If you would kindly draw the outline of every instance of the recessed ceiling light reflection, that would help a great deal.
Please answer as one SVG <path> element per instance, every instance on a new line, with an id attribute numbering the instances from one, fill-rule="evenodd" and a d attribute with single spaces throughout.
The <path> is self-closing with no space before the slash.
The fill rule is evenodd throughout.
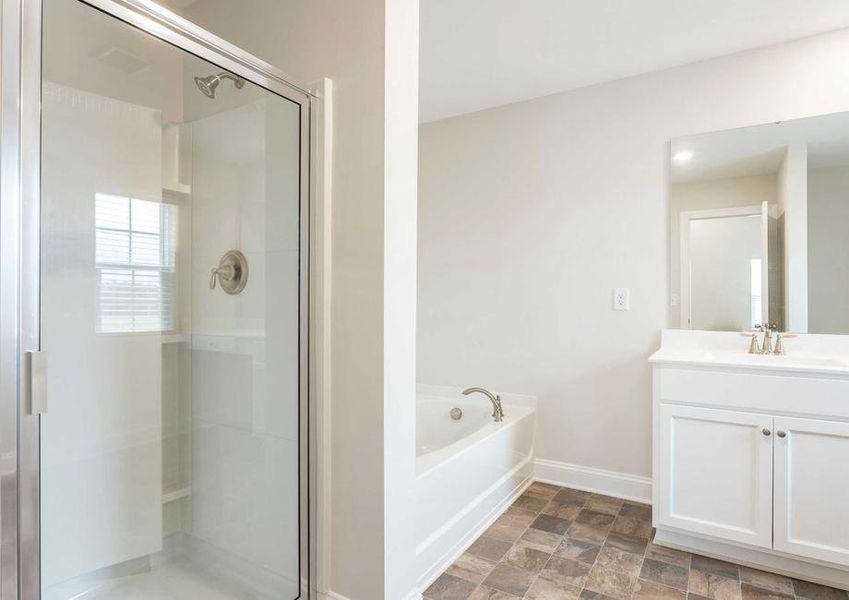
<path id="1" fill-rule="evenodd" d="M 685 163 L 690 161 L 693 157 L 693 153 L 690 151 L 679 151 L 674 154 L 672 158 L 673 162 L 680 163 Z"/>

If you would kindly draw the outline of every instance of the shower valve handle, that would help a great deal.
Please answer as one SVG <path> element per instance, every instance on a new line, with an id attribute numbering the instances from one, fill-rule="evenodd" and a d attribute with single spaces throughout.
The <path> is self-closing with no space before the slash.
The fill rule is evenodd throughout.
<path id="1" fill-rule="evenodd" d="M 235 273 L 235 270 L 232 265 L 227 265 L 223 267 L 216 267 L 211 269 L 211 276 L 209 284 L 209 289 L 215 289 L 217 281 L 220 277 L 228 281 L 232 279 Z"/>

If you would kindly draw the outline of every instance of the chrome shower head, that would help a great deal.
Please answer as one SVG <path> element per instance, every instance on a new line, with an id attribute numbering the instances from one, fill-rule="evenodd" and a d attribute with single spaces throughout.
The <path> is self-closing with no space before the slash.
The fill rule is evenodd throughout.
<path id="1" fill-rule="evenodd" d="M 237 89 L 242 89 L 245 83 L 244 79 L 226 72 L 222 72 L 216 75 L 212 75 L 205 77 L 194 77 L 195 82 L 200 91 L 210 99 L 214 99 L 216 89 L 223 79 L 229 79 L 233 81 L 234 85 Z"/>

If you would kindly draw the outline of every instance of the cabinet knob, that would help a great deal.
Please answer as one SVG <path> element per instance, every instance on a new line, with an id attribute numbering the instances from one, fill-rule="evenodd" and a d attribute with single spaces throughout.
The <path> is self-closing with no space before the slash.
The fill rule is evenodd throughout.
<path id="1" fill-rule="evenodd" d="M 771 434 L 771 433 L 770 429 L 766 428 L 763 428 L 762 432 L 764 436 L 770 436 Z"/>
<path id="2" fill-rule="evenodd" d="M 786 436 L 786 432 L 782 430 L 780 430 L 777 432 L 777 436 L 780 438 L 785 438 Z"/>

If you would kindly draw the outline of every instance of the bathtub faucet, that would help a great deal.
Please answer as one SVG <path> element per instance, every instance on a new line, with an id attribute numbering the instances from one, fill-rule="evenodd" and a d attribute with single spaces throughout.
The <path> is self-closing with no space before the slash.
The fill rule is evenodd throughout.
<path id="1" fill-rule="evenodd" d="M 471 387 L 466 389 L 461 393 L 464 395 L 468 395 L 477 392 L 486 395 L 492 403 L 493 407 L 493 411 L 492 416 L 496 422 L 501 422 L 504 416 L 504 414 L 501 402 L 500 396 L 494 395 L 487 390 L 479 387 Z"/>

